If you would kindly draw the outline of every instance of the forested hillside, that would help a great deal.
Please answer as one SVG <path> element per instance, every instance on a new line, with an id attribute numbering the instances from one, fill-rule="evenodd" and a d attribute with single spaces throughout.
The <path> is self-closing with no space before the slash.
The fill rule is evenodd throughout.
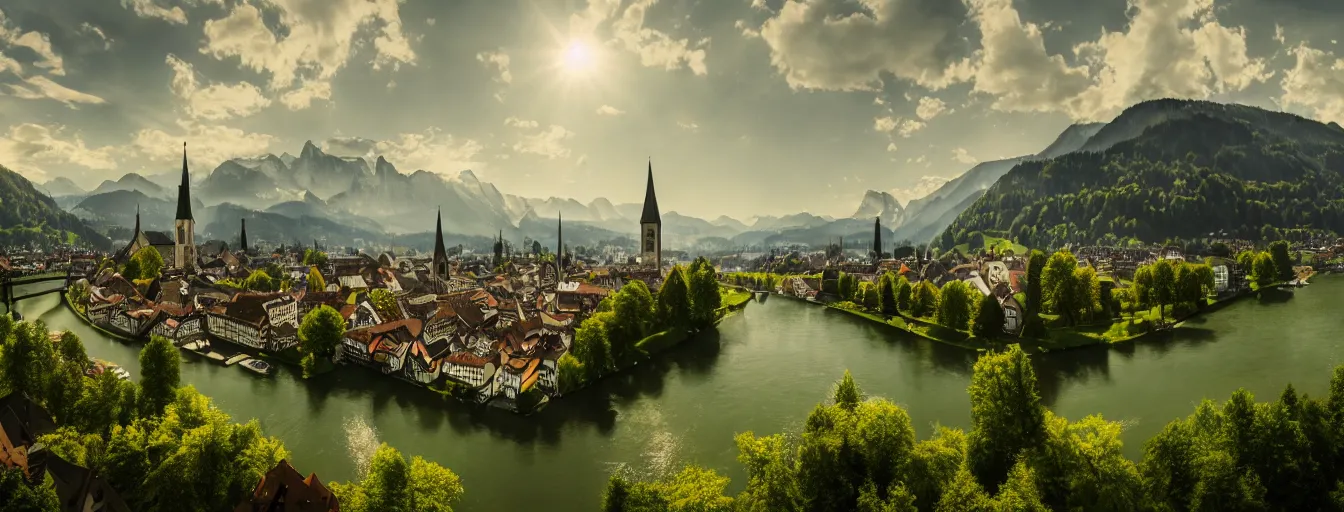
<path id="1" fill-rule="evenodd" d="M 111 243 L 106 237 L 89 228 L 74 215 L 62 210 L 53 199 L 38 191 L 28 179 L 0 165 L 0 246 L 35 243 L 48 244 L 60 239 L 59 232 L 63 231 L 75 235 L 76 239 L 100 249 L 108 249 Z"/>
<path id="2" fill-rule="evenodd" d="M 1134 105 L 1094 137 L 1120 141 L 1101 152 L 1078 152 L 1052 159 L 1020 163 L 959 216 L 942 236 L 943 245 L 967 242 L 976 232 L 1011 237 L 1031 247 L 1056 247 L 1063 244 L 1136 239 L 1147 242 L 1201 237 L 1217 232 L 1249 239 L 1274 239 L 1300 235 L 1310 231 L 1344 232 L 1344 129 L 1292 115 L 1243 106 L 1190 101 L 1162 100 Z"/>

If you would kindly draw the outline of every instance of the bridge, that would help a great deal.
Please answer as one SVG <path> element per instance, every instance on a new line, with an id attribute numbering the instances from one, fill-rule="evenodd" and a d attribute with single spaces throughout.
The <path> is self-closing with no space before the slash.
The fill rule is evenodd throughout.
<path id="1" fill-rule="evenodd" d="M 17 320 L 22 320 L 21 315 L 15 310 L 14 305 L 24 300 L 55 293 L 64 294 L 72 281 L 81 277 L 74 274 L 71 269 L 26 274 L 15 271 L 4 272 L 0 277 L 0 300 L 4 303 L 6 310 Z M 16 295 L 16 287 L 25 286 L 45 282 L 60 282 L 60 286 L 38 291 Z"/>

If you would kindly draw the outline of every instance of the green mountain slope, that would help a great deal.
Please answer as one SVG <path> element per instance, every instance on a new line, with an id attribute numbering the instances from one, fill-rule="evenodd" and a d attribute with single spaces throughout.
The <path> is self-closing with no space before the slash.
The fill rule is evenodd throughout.
<path id="1" fill-rule="evenodd" d="M 1155 243 L 1171 238 L 1191 239 L 1217 232 L 1250 239 L 1274 239 L 1316 232 L 1344 233 L 1344 129 L 1293 115 L 1244 106 L 1190 101 L 1160 100 L 1133 105 L 1092 138 L 1082 152 L 1017 165 L 953 222 L 940 238 L 943 246 L 966 242 L 978 232 L 1012 238 L 1031 247 L 1056 247 L 1066 243 L 1110 242 L 1132 238 Z M 1099 152 L 1087 151 L 1088 147 L 1106 148 Z"/>
<path id="2" fill-rule="evenodd" d="M 0 246 L 36 244 L 45 245 L 59 241 L 73 241 L 86 244 L 98 249 L 110 249 L 110 241 L 104 236 L 89 228 L 74 215 L 62 210 L 53 199 L 35 189 L 31 181 L 0 165 Z M 66 233 L 66 240 L 61 240 L 62 232 Z"/>

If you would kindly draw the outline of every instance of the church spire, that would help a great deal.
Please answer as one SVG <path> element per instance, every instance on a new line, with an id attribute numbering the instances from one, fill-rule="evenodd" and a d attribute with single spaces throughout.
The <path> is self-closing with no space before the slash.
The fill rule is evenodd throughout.
<path id="1" fill-rule="evenodd" d="M 882 243 L 880 217 L 875 217 L 873 249 L 874 255 L 873 257 L 875 261 L 882 259 L 883 245 Z"/>
<path id="2" fill-rule="evenodd" d="M 186 149 L 186 142 L 183 143 L 183 156 L 181 178 L 181 182 L 179 186 L 179 190 L 176 219 L 181 220 L 193 220 L 191 208 L 190 193 L 189 187 L 190 183 Z"/>
<path id="3" fill-rule="evenodd" d="M 435 235 L 434 258 L 437 259 L 441 258 L 446 259 L 446 251 L 443 238 L 441 215 L 441 207 L 436 214 L 436 230 Z"/>
<path id="4" fill-rule="evenodd" d="M 558 269 L 564 269 L 564 249 L 562 229 L 562 213 L 558 211 L 557 232 L 557 238 L 558 236 L 556 255 L 556 264 Z"/>
<path id="5" fill-rule="evenodd" d="M 661 225 L 660 215 L 656 197 L 651 165 L 651 159 L 648 166 L 646 193 L 643 210 L 640 222 L 641 224 L 652 223 Z"/>
<path id="6" fill-rule="evenodd" d="M 249 250 L 247 237 L 246 230 L 246 219 L 242 217 L 241 221 L 241 225 L 240 240 L 241 249 L 244 254 L 248 254 Z"/>
<path id="7" fill-rule="evenodd" d="M 135 220 L 135 225 L 134 230 L 132 236 L 133 241 L 140 233 L 140 206 L 137 201 L 137 206 Z"/>

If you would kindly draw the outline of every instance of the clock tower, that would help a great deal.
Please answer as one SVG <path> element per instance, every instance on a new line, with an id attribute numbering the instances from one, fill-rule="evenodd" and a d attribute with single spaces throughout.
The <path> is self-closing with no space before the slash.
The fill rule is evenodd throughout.
<path id="1" fill-rule="evenodd" d="M 662 268 L 661 261 L 661 221 L 655 191 L 651 165 L 651 160 L 648 169 L 646 195 L 640 222 L 640 246 L 641 262 L 643 266 L 654 268 L 661 272 Z"/>

